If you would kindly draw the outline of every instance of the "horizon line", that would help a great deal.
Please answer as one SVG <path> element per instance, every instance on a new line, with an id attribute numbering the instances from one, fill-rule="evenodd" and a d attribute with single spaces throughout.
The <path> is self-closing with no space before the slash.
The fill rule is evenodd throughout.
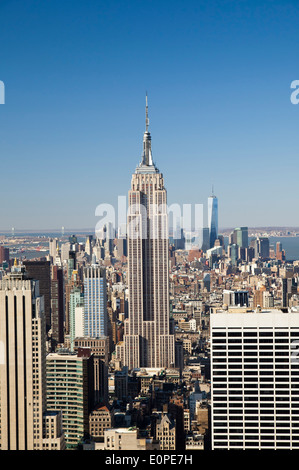
<path id="1" fill-rule="evenodd" d="M 82 232 L 95 232 L 95 228 L 80 228 L 64 228 L 62 231 L 62 228 L 32 229 L 22 228 L 18 229 L 14 228 L 8 229 L 0 229 L 0 234 L 16 232 L 21 233 L 25 233 L 23 232 L 30 233 L 60 233 L 65 232 L 63 233 Z M 290 229 L 295 230 L 295 229 L 299 231 L 299 226 L 286 225 L 282 225 L 254 226 L 238 225 L 240 226 L 232 226 L 222 227 L 218 229 L 219 235 L 221 231 L 233 230 L 239 227 L 246 227 L 250 230 L 258 230 L 256 229 L 263 230 Z M 202 228 L 207 228 L 206 226 Z M 117 229 L 118 227 L 114 228 Z"/>

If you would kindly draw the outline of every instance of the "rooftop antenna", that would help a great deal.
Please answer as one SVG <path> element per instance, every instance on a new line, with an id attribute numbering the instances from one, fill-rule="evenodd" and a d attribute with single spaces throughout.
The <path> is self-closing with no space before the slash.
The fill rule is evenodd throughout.
<path id="1" fill-rule="evenodd" d="M 148 101 L 147 90 L 146 93 L 146 132 L 148 132 L 149 125 L 148 110 Z"/>

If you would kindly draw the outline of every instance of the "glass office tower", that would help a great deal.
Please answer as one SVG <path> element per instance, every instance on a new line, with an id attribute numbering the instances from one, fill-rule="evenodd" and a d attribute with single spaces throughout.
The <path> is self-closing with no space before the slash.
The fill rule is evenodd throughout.
<path id="1" fill-rule="evenodd" d="M 214 247 L 215 240 L 217 239 L 218 235 L 218 201 L 217 197 L 213 194 L 208 199 L 208 218 L 209 238 L 210 248 Z"/>
<path id="2" fill-rule="evenodd" d="M 105 268 L 95 265 L 90 267 L 85 268 L 84 273 L 84 330 L 85 336 L 96 337 L 107 336 L 107 298 L 106 275 Z"/>

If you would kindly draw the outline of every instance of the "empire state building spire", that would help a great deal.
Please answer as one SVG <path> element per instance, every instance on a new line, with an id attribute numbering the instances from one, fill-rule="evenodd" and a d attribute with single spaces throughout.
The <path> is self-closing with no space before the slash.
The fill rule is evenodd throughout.
<path id="1" fill-rule="evenodd" d="M 151 145 L 151 137 L 150 133 L 148 129 L 149 128 L 148 107 L 148 98 L 146 93 L 146 120 L 145 118 L 146 129 L 144 133 L 143 140 L 143 152 L 141 166 L 154 166 L 152 158 Z"/>
<path id="2" fill-rule="evenodd" d="M 132 175 L 131 186 L 128 195 L 127 242 L 128 257 L 127 276 L 129 294 L 128 299 L 128 317 L 125 321 L 124 327 L 123 356 L 123 364 L 131 370 L 137 368 L 171 368 L 175 366 L 175 338 L 170 327 L 169 296 L 169 243 L 167 197 L 163 176 L 153 163 L 151 151 L 151 137 L 148 129 L 149 125 L 147 95 L 146 97 L 145 130 L 143 140 L 143 151 L 142 160 Z"/>
<path id="3" fill-rule="evenodd" d="M 148 101 L 147 92 L 146 95 L 146 133 L 148 133 L 149 122 L 148 113 Z"/>

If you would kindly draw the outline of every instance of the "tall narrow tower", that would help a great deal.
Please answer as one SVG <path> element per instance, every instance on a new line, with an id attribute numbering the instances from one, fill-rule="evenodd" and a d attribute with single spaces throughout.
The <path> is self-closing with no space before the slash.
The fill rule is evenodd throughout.
<path id="1" fill-rule="evenodd" d="M 124 346 L 124 362 L 129 369 L 142 367 L 157 368 L 173 367 L 175 362 L 174 355 L 174 335 L 170 334 L 169 317 L 169 284 L 168 259 L 169 255 L 168 236 L 168 219 L 166 201 L 166 193 L 163 176 L 153 162 L 151 148 L 151 136 L 148 129 L 149 125 L 147 97 L 146 98 L 146 126 L 143 139 L 143 149 L 142 160 L 132 176 L 131 189 L 128 194 L 129 206 L 127 223 L 128 247 L 128 277 L 129 299 L 129 316 L 125 323 Z"/>
<path id="2" fill-rule="evenodd" d="M 210 248 L 214 247 L 215 240 L 217 239 L 218 235 L 218 200 L 216 196 L 214 195 L 214 191 L 212 188 L 212 194 L 208 199 L 208 220 L 209 236 L 209 240 Z"/>

